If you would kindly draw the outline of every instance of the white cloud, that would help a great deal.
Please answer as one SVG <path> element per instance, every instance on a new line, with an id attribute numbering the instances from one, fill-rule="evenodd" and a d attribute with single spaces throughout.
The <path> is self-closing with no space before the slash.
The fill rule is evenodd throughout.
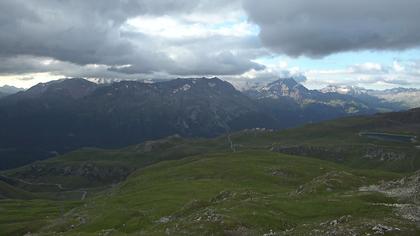
<path id="1" fill-rule="evenodd" d="M 343 69 L 332 69 L 320 70 L 314 69 L 301 72 L 306 75 L 308 79 L 307 84 L 314 88 L 318 88 L 323 87 L 329 84 L 338 84 L 355 85 L 368 88 L 377 89 L 382 89 L 398 87 L 416 87 L 420 88 L 420 80 L 416 73 L 420 71 L 420 64 L 418 65 L 412 61 L 407 61 L 393 62 L 392 65 L 386 65 L 377 63 L 369 62 L 353 65 Z"/>
<path id="2" fill-rule="evenodd" d="M 142 33 L 150 36 L 154 36 L 172 39 L 200 38 L 205 38 L 215 36 L 228 36 L 237 37 L 256 36 L 258 33 L 258 29 L 256 25 L 247 22 L 241 19 L 236 19 L 226 20 L 222 22 L 213 21 L 206 22 L 201 20 L 197 21 L 192 21 L 193 17 L 188 20 L 184 20 L 181 18 L 177 18 L 169 16 L 154 16 L 146 15 L 144 16 L 139 16 L 128 20 L 125 26 L 125 30 L 130 30 Z"/>
<path id="3" fill-rule="evenodd" d="M 405 67 L 397 61 L 394 61 L 393 64 L 393 69 L 397 72 L 403 72 L 405 69 Z"/>
<path id="4" fill-rule="evenodd" d="M 23 88 L 28 88 L 33 86 L 39 83 L 44 83 L 52 80 L 56 80 L 64 77 L 61 75 L 54 75 L 48 72 L 44 72 L 42 73 L 29 73 L 18 75 L 1 75 L 0 78 L 0 86 L 7 85 L 12 85 L 16 87 Z"/>
<path id="5" fill-rule="evenodd" d="M 258 30 L 256 26 L 247 22 L 239 1 L 205 0 L 192 1 L 186 0 L 172 1 L 156 0 L 152 1 L 142 0 L 105 0 L 100 2 L 76 0 L 59 2 L 48 0 L 34 3 L 21 0 L 0 1 L 0 8 L 5 10 L 0 16 L 0 57 L 8 58 L 11 68 L 0 67 L 0 74 L 13 72 L 15 74 L 44 72 L 48 67 L 50 73 L 68 76 L 75 74 L 90 74 L 94 70 L 88 65 L 101 65 L 101 70 L 96 69 L 95 77 L 112 75 L 123 78 L 128 77 L 161 74 L 170 74 L 175 77 L 179 76 L 226 75 L 241 74 L 252 69 L 261 70 L 263 66 L 251 61 L 257 57 L 257 52 L 261 46 L 258 40 Z M 28 65 L 38 64 L 39 68 L 32 66 L 21 68 L 22 61 L 28 64 L 27 55 L 42 61 L 42 63 L 32 62 Z"/>
<path id="6" fill-rule="evenodd" d="M 303 83 L 306 81 L 306 77 L 303 75 L 301 70 L 297 67 L 289 67 L 289 64 L 287 60 L 276 60 L 269 62 L 263 60 L 254 60 L 257 62 L 265 65 L 265 68 L 261 70 L 251 70 L 244 73 L 240 75 L 234 76 L 224 76 L 223 78 L 232 83 L 237 89 L 241 90 L 245 90 L 257 85 L 263 85 L 270 82 L 277 80 L 281 78 L 286 78 L 293 77 L 297 82 Z"/>

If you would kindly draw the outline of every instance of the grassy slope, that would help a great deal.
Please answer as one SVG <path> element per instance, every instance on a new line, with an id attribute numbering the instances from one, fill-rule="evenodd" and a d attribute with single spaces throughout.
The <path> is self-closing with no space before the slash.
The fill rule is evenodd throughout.
<path id="1" fill-rule="evenodd" d="M 399 123 L 381 115 L 373 117 L 355 117 L 342 119 L 315 124 L 307 125 L 303 127 L 276 132 L 244 131 L 230 135 L 236 150 L 269 150 L 276 147 L 291 146 L 296 145 L 300 146 L 319 147 L 326 149 L 340 149 L 340 153 L 330 156 L 323 153 L 319 154 L 299 154 L 338 162 L 353 167 L 369 169 L 373 168 L 401 172 L 411 172 L 420 168 L 419 149 L 414 148 L 414 144 L 408 144 L 375 140 L 359 136 L 360 131 L 380 131 L 410 133 L 420 136 L 420 132 L 412 126 Z M 9 176 L 34 182 L 60 183 L 67 189 L 76 189 L 80 188 L 104 186 L 124 180 L 128 174 L 137 169 L 166 160 L 174 160 L 199 154 L 230 151 L 230 145 L 226 136 L 210 140 L 198 139 L 183 139 L 174 137 L 148 142 L 118 150 L 83 149 L 55 158 L 5 172 Z M 365 159 L 366 150 L 372 147 L 386 152 L 403 153 L 405 158 L 395 160 Z"/>
<path id="2" fill-rule="evenodd" d="M 34 194 L 15 187 L 5 182 L 0 180 L 0 199 L 10 199 L 8 198 L 17 199 L 31 199 L 35 198 L 35 195 Z"/>
<path id="3" fill-rule="evenodd" d="M 386 170 L 409 172 L 419 168 L 419 161 L 411 157 L 401 161 L 371 161 L 360 158 L 366 145 L 404 152 L 418 156 L 418 151 L 410 144 L 373 140 L 358 136 L 359 131 L 383 131 L 419 135 L 418 127 L 407 122 L 402 124 L 381 116 L 374 118 L 356 117 L 310 125 L 299 128 L 278 132 L 245 131 L 230 135 L 235 147 L 241 153 L 207 154 L 230 151 L 227 136 L 209 140 L 190 140 L 172 138 L 151 142 L 118 150 L 83 149 L 60 157 L 36 163 L 35 167 L 43 167 L 35 172 L 32 165 L 5 172 L 10 176 L 36 182 L 61 183 L 67 190 L 103 186 L 124 179 L 129 172 L 141 168 L 116 187 L 97 193 L 90 190 L 86 204 L 65 214 L 71 208 L 79 204 L 67 201 L 35 200 L 25 202 L 17 200 L 0 200 L 0 209 L 7 213 L 0 216 L 0 235 L 11 235 L 26 231 L 63 231 L 71 235 L 75 232 L 93 236 L 102 230 L 113 229 L 118 233 L 162 234 L 166 231 L 182 233 L 223 232 L 258 234 L 294 228 L 294 232 L 306 233 L 313 228 L 320 228 L 320 222 L 351 214 L 352 219 L 344 223 L 357 228 L 361 231 L 369 231 L 370 227 L 361 222 L 377 222 L 400 227 L 407 230 L 416 228 L 401 221 L 393 215 L 390 208 L 371 206 L 371 202 L 392 202 L 396 201 L 376 194 L 362 195 L 353 191 L 359 187 L 385 179 L 398 178 L 400 174 L 379 171 Z M 313 159 L 267 152 L 271 147 L 297 145 L 348 148 L 340 165 Z M 37 196 L 48 196 L 50 192 L 35 185 L 24 186 L 21 182 L 18 187 L 37 192 Z M 104 175 L 79 174 L 93 169 L 100 169 L 99 173 L 109 173 Z M 119 168 L 123 171 L 121 179 L 111 171 Z M 166 223 L 157 223 L 161 218 L 170 215 L 170 221 Z M 62 174 L 62 170 L 69 168 L 76 171 L 69 174 Z M 7 211 L 16 215 L 9 218 Z M 39 210 L 31 215 L 31 209 Z M 78 199 L 81 193 L 74 193 Z M 47 216 L 49 220 L 39 220 Z M 296 194 L 297 188 L 302 193 Z M 353 167 L 369 169 L 360 170 Z M 51 208 L 45 207 L 47 203 Z"/>
<path id="4" fill-rule="evenodd" d="M 382 116 L 381 114 L 374 117 L 354 117 L 341 119 L 315 124 L 308 125 L 298 128 L 275 132 L 242 131 L 232 135 L 233 142 L 237 145 L 239 150 L 251 148 L 258 149 L 264 147 L 267 149 L 274 147 L 300 146 L 313 147 L 320 147 L 333 150 L 340 150 L 340 153 L 332 157 L 325 155 L 307 155 L 326 160 L 336 161 L 349 166 L 369 169 L 373 168 L 401 172 L 409 172 L 417 170 L 420 168 L 420 150 L 414 147 L 420 143 L 407 143 L 375 140 L 360 136 L 360 131 L 370 131 L 387 132 L 399 134 L 411 134 L 420 137 L 420 125 L 405 123 L 402 124 Z M 380 160 L 380 158 L 370 160 L 364 157 L 368 149 L 375 149 L 390 153 L 402 154 L 402 158 L 398 159 Z"/>
<path id="5" fill-rule="evenodd" d="M 123 183 L 99 196 L 92 198 L 82 206 L 61 218 L 52 224 L 43 228 L 44 232 L 63 232 L 67 235 L 96 235 L 100 232 L 111 232 L 115 235 L 125 234 L 156 235 L 172 234 L 203 235 L 234 233 L 256 235 L 272 231 L 279 232 L 294 228 L 295 233 L 307 233 L 313 229 L 328 230 L 320 226 L 320 223 L 350 215 L 349 220 L 340 224 L 355 228 L 356 232 L 371 232 L 372 224 L 381 223 L 401 228 L 409 236 L 419 232 L 414 225 L 405 223 L 394 215 L 390 208 L 371 205 L 375 203 L 392 203 L 396 200 L 373 194 L 362 194 L 357 191 L 358 187 L 400 177 L 399 174 L 377 171 L 362 171 L 319 160 L 267 152 L 243 152 L 232 154 L 215 154 L 192 157 L 180 160 L 164 162 L 136 171 Z"/>
<path id="6" fill-rule="evenodd" d="M 256 132 L 257 136 L 255 136 L 255 132 L 239 132 L 234 136 L 235 141 L 246 146 L 253 146 L 269 145 L 275 142 L 280 142 L 286 145 L 290 144 L 292 145 L 298 143 L 312 145 L 338 145 L 359 144 L 368 143 L 380 145 L 387 145 L 407 147 L 413 147 L 409 144 L 381 141 L 359 136 L 360 131 L 385 131 L 397 133 L 407 133 L 416 135 L 420 135 L 418 130 L 409 128 L 405 129 L 401 126 L 391 126 L 392 122 L 388 122 L 379 116 L 377 117 L 354 117 L 346 118 L 314 124 L 306 125 L 298 128 L 290 129 L 278 132 Z"/>
<path id="7" fill-rule="evenodd" d="M 59 217 L 80 204 L 81 203 L 75 202 L 52 201 L 48 200 L 17 200 L 8 199 L 4 200 L 0 200 L 0 235 L 23 235 L 29 232 L 34 232 L 41 229 L 45 224 L 50 224 Z"/>
<path id="8" fill-rule="evenodd" d="M 87 148 L 78 150 L 58 157 L 43 161 L 36 162 L 32 164 L 4 172 L 8 176 L 19 179 L 24 179 L 31 182 L 36 182 L 62 184 L 65 189 L 72 189 L 97 187 L 119 182 L 125 179 L 127 175 L 137 169 L 157 163 L 161 161 L 181 159 L 185 157 L 203 153 L 209 153 L 223 151 L 227 151 L 228 148 L 226 140 L 220 142 L 215 140 L 183 139 L 176 137 L 170 137 L 161 140 L 146 142 L 138 145 L 116 150 L 110 150 Z"/>

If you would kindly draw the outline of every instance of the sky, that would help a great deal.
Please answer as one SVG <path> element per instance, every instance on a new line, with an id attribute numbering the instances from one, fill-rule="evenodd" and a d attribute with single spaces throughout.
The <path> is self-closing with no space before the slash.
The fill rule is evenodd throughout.
<path id="1" fill-rule="evenodd" d="M 27 88 L 41 82 L 70 77 L 81 77 L 100 82 L 128 79 L 132 80 L 167 79 L 182 77 L 211 77 L 216 76 L 231 82 L 240 89 L 252 84 L 268 82 L 284 77 L 294 77 L 308 87 L 315 89 L 324 87 L 330 84 L 359 86 L 374 89 L 384 89 L 398 87 L 420 87 L 420 1 L 408 0 L 252 0 L 105 0 L 99 1 L 87 0 L 0 0 L 0 86 L 7 84 Z"/>

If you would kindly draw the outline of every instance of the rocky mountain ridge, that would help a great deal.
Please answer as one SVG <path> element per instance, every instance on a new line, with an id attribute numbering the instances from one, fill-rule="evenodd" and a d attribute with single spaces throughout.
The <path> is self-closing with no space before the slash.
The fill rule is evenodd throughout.
<path id="1" fill-rule="evenodd" d="M 12 86 L 6 85 L 0 87 L 0 98 L 3 97 L 19 92 L 24 90 L 23 89 Z"/>
<path id="2" fill-rule="evenodd" d="M 177 134 L 186 137 L 213 137 L 239 130 L 256 128 L 283 129 L 345 116 L 370 114 L 394 108 L 382 103 L 378 105 L 373 102 L 336 93 L 325 94 L 315 90 L 309 90 L 291 78 L 280 79 L 256 90 L 240 92 L 231 84 L 217 78 L 202 78 L 180 79 L 150 83 L 135 81 L 123 81 L 110 84 L 98 84 L 79 78 L 54 81 L 38 85 L 0 100 L 0 122 L 4 125 L 0 134 L 0 154 L 8 157 L 1 160 L 0 167 L 5 168 L 12 163 L 24 164 L 37 159 L 42 159 L 83 147 L 95 147 L 114 148 Z"/>

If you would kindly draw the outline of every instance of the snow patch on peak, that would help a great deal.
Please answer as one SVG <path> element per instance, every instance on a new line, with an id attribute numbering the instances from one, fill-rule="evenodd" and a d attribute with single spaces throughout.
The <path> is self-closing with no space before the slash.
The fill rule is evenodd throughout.
<path id="1" fill-rule="evenodd" d="M 345 95 L 359 95 L 364 94 L 368 92 L 367 90 L 356 86 L 338 85 L 330 85 L 322 89 L 321 90 L 322 93 L 337 93 Z"/>
<path id="2" fill-rule="evenodd" d="M 186 85 L 182 86 L 182 90 L 185 91 L 189 90 L 191 87 L 192 86 L 188 84 L 184 84 Z"/>
<path id="3" fill-rule="evenodd" d="M 187 84 L 186 84 L 181 87 L 174 90 L 173 89 L 173 94 L 175 94 L 179 92 L 184 92 L 189 90 L 190 88 L 191 90 L 191 85 Z"/>

